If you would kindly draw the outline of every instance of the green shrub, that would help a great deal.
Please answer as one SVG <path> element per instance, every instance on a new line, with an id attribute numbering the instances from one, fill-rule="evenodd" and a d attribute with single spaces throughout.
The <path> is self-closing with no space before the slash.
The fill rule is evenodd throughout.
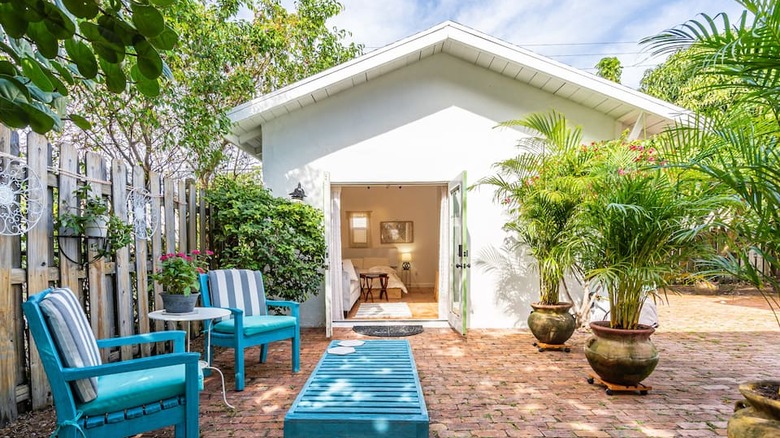
<path id="1" fill-rule="evenodd" d="M 236 268 L 257 270 L 263 273 L 266 292 L 269 296 L 301 302 L 318 293 L 323 279 L 324 260 L 326 252 L 322 211 L 313 207 L 274 196 L 258 182 L 245 176 L 237 178 L 217 177 L 207 192 L 207 200 L 211 209 L 212 225 L 212 241 L 216 266 L 221 269 Z"/>

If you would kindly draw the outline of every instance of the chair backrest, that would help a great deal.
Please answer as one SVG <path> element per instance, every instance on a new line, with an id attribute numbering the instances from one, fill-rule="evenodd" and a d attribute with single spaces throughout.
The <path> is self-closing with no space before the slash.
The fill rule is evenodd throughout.
<path id="1" fill-rule="evenodd" d="M 208 284 L 210 305 L 216 307 L 229 307 L 243 310 L 245 316 L 267 315 L 267 307 L 262 275 L 259 271 L 232 269 L 228 270 L 213 270 L 208 273 Z"/>
<path id="2" fill-rule="evenodd" d="M 53 398 L 58 412 L 62 409 L 69 411 L 75 409 L 75 401 L 87 402 L 97 398 L 97 378 L 82 379 L 69 384 L 60 378 L 63 368 L 74 368 L 101 365 L 101 360 L 96 340 L 82 308 L 72 291 L 66 288 L 60 289 L 48 289 L 38 294 L 29 297 L 22 307 L 51 386 Z M 66 417 L 71 418 L 73 413 L 66 413 Z"/>

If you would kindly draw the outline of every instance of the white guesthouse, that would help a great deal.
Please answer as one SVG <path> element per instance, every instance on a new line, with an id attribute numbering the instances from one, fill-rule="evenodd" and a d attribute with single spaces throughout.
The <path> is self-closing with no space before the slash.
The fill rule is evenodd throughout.
<path id="1" fill-rule="evenodd" d="M 492 173 L 491 164 L 517 154 L 516 143 L 523 133 L 510 129 L 496 129 L 497 123 L 555 109 L 581 128 L 587 141 L 615 138 L 628 129 L 633 137 L 657 133 L 682 115 L 685 110 L 631 89 L 562 64 L 458 24 L 446 22 L 234 108 L 229 115 L 235 125 L 230 140 L 262 161 L 264 183 L 278 196 L 291 192 L 300 182 L 307 195 L 306 203 L 324 209 L 330 264 L 322 293 L 302 305 L 303 326 L 331 326 L 340 324 L 356 298 L 342 279 L 343 260 L 384 259 L 395 268 L 401 265 L 401 258 L 412 259 L 403 281 L 409 287 L 434 288 L 439 320 L 464 333 L 469 328 L 523 328 L 532 302 L 538 300 L 538 279 L 528 263 L 501 263 L 505 220 L 502 206 L 493 201 L 493 191 L 485 187 L 469 190 L 469 185 Z M 389 244 L 379 230 L 389 221 L 403 221 L 404 238 Z M 365 222 L 351 222 L 353 217 L 366 217 L 369 228 L 361 229 Z"/>

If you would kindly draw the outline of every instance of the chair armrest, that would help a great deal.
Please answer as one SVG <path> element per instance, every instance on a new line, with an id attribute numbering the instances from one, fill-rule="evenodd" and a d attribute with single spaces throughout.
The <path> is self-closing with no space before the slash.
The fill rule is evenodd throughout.
<path id="1" fill-rule="evenodd" d="M 297 302 L 292 301 L 274 300 L 266 300 L 267 305 L 271 305 L 275 306 L 284 307 L 296 308 L 300 306 L 301 305 Z"/>
<path id="2" fill-rule="evenodd" d="M 274 300 L 266 300 L 266 305 L 270 306 L 287 307 L 291 309 L 291 316 L 295 317 L 297 321 L 299 318 L 299 310 L 300 304 L 296 302 L 292 301 Z"/>
<path id="3" fill-rule="evenodd" d="M 65 368 L 62 372 L 62 376 L 66 381 L 70 381 L 106 375 L 165 367 L 173 365 L 188 364 L 197 364 L 200 357 L 200 353 L 173 353 L 105 364 L 90 367 L 74 368 Z"/>
<path id="4" fill-rule="evenodd" d="M 186 331 L 173 330 L 171 331 L 165 331 L 111 338 L 97 340 L 97 344 L 99 348 L 106 348 L 129 345 L 170 341 L 174 342 L 174 352 L 180 353 L 185 351 Z"/>

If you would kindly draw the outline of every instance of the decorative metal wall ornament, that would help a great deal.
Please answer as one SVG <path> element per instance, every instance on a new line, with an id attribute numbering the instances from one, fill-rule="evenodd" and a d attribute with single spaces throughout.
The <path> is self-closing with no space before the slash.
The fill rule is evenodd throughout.
<path id="1" fill-rule="evenodd" d="M 38 176 L 29 168 L 25 162 L 18 158 L 0 154 L 0 235 L 11 236 L 24 234 L 38 223 L 44 212 L 44 188 Z"/>
<path id="2" fill-rule="evenodd" d="M 130 223 L 133 225 L 134 233 L 138 239 L 149 240 L 156 230 L 158 225 L 156 216 L 152 214 L 152 206 L 151 201 L 152 195 L 146 190 L 142 188 L 133 188 L 128 194 L 126 201 Z"/>

